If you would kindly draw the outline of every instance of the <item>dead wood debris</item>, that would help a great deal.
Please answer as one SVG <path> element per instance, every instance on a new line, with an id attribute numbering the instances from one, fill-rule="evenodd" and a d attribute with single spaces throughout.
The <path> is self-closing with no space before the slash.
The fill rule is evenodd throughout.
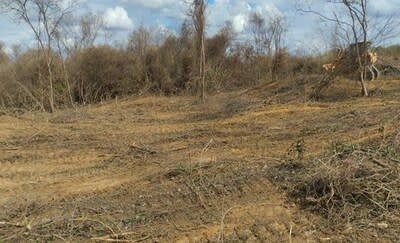
<path id="1" fill-rule="evenodd" d="M 325 154 L 317 158 L 305 161 L 289 161 L 270 169 L 267 173 L 269 178 L 288 194 L 289 200 L 293 200 L 302 207 L 327 218 L 329 226 L 336 230 L 339 225 L 351 225 L 359 228 L 366 229 L 372 225 L 379 230 L 383 230 L 380 226 L 384 221 L 386 225 L 393 225 L 392 230 L 398 233 L 394 226 L 400 224 L 400 176 L 399 163 L 394 157 L 399 158 L 398 152 L 392 151 L 388 154 L 388 147 L 392 148 L 391 144 L 374 148 L 367 149 L 357 145 L 347 145 L 341 144 L 339 148 L 332 149 Z"/>
<path id="2" fill-rule="evenodd" d="M 155 151 L 155 150 L 143 145 L 139 145 L 134 143 L 134 144 L 129 145 L 130 149 L 137 151 L 141 153 L 150 154 L 156 154 L 159 152 Z"/>

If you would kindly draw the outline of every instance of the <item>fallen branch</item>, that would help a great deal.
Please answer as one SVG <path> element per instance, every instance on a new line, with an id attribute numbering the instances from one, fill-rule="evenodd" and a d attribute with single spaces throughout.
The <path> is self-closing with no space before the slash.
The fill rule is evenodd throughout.
<path id="1" fill-rule="evenodd" d="M 21 149 L 19 148 L 1 148 L 1 150 L 6 151 L 15 151 Z"/>
<path id="2" fill-rule="evenodd" d="M 224 212 L 221 218 L 220 227 L 220 231 L 217 242 L 223 242 L 223 237 L 224 233 L 222 232 L 224 232 L 225 222 L 224 222 L 227 215 L 232 211 L 237 208 L 240 208 L 240 206 L 234 206 L 230 208 Z"/>
<path id="3" fill-rule="evenodd" d="M 88 221 L 95 222 L 100 224 L 105 228 L 109 230 L 112 234 L 115 234 L 114 230 L 112 228 L 101 221 L 95 219 L 83 218 L 76 218 L 78 219 L 73 219 L 73 221 L 84 221 L 82 222 Z"/>
<path id="4" fill-rule="evenodd" d="M 372 162 L 384 168 L 387 168 L 388 166 L 388 165 L 377 159 L 373 159 L 372 161 L 374 161 Z"/>
<path id="5" fill-rule="evenodd" d="M 56 234 L 52 234 L 44 235 L 33 233 L 26 232 L 26 233 L 23 234 L 27 236 L 29 236 L 30 235 L 41 238 L 58 238 L 58 239 L 63 241 L 64 242 L 69 242 L 66 239 L 61 236 Z"/>
<path id="6" fill-rule="evenodd" d="M 206 229 L 208 228 L 204 225 L 201 225 L 193 227 L 185 227 L 187 228 L 180 227 L 173 222 L 174 221 L 168 220 L 172 223 L 176 230 L 180 231 L 181 232 L 188 232 L 200 229 Z"/>
<path id="7" fill-rule="evenodd" d="M 135 144 L 131 144 L 130 147 L 132 149 L 138 150 L 139 151 L 143 153 L 154 154 L 155 154 L 157 153 L 158 152 L 151 149 L 147 148 L 143 146 L 140 146 Z"/>
<path id="8" fill-rule="evenodd" d="M 25 227 L 24 225 L 11 223 L 3 221 L 0 221 L 0 227 L 3 226 L 9 226 L 21 228 Z"/>
<path id="9" fill-rule="evenodd" d="M 27 139 L 27 143 L 31 142 L 34 138 L 44 131 L 48 128 L 48 126 L 44 126 L 44 127 L 40 129 L 32 135 Z"/>
<path id="10" fill-rule="evenodd" d="M 109 235 L 104 236 L 100 237 L 94 237 L 90 239 L 94 241 L 114 242 L 140 242 L 148 239 L 152 236 L 151 235 L 147 235 L 141 238 L 134 240 L 118 239 L 129 235 L 133 235 L 138 233 L 136 232 L 124 232 L 126 233 L 121 233 Z"/>
<path id="11" fill-rule="evenodd" d="M 289 243 L 292 243 L 292 237 L 293 227 L 294 226 L 290 225 L 289 236 Z"/>
<path id="12" fill-rule="evenodd" d="M 390 157 L 389 159 L 394 162 L 399 163 L 400 163 L 400 160 Z"/>

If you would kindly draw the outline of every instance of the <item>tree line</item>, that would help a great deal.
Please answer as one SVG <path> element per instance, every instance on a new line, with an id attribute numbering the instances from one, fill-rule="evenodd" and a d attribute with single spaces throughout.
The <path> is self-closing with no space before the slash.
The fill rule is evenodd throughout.
<path id="1" fill-rule="evenodd" d="M 271 82 L 303 74 L 319 74 L 326 55 L 316 58 L 312 56 L 291 54 L 287 51 L 286 36 L 288 23 L 285 16 L 277 14 L 269 16 L 263 16 L 255 11 L 248 16 L 247 30 L 250 34 L 247 40 L 239 40 L 230 21 L 226 22 L 213 36 L 207 35 L 207 2 L 203 0 L 195 0 L 189 5 L 188 18 L 182 23 L 179 33 L 169 33 L 161 37 L 158 32 L 142 26 L 131 32 L 125 45 L 98 44 L 98 39 L 104 27 L 103 19 L 98 15 L 90 13 L 77 18 L 72 15 L 75 6 L 72 1 L 48 0 L 0 0 L 1 8 L 29 26 L 35 37 L 35 45 L 25 49 L 18 46 L 13 46 L 11 56 L 5 54 L 4 45 L 0 45 L 0 106 L 42 110 L 52 112 L 59 108 L 99 102 L 121 96 L 149 93 L 168 95 L 190 94 L 197 95 L 204 101 L 205 94 L 251 86 L 267 81 Z M 366 30 L 360 34 L 353 28 L 351 32 L 355 37 L 367 41 Z M 367 19 L 363 19 L 360 24 L 365 27 Z M 359 68 L 365 72 L 362 61 Z M 344 23 L 336 21 L 338 25 Z"/>

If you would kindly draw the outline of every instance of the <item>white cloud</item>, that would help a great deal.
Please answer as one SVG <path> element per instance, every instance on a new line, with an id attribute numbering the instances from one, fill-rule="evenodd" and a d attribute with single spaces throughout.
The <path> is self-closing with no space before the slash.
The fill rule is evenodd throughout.
<path id="1" fill-rule="evenodd" d="M 400 10 L 398 0 L 381 0 L 379 1 L 370 1 L 370 10 L 376 14 L 382 14 L 389 15 L 397 13 Z"/>
<path id="2" fill-rule="evenodd" d="M 248 23 L 250 13 L 254 12 L 258 12 L 267 19 L 269 16 L 276 15 L 283 15 L 279 10 L 274 3 L 268 2 L 264 0 L 255 0 L 251 1 L 245 0 L 215 0 L 214 3 L 209 5 L 209 15 L 208 19 L 210 24 L 210 29 L 209 34 L 215 33 L 218 29 L 218 28 L 222 27 L 224 22 L 228 21 L 232 21 L 233 27 L 236 32 L 244 34 Z"/>
<path id="3" fill-rule="evenodd" d="M 176 0 L 123 0 L 123 2 L 138 5 L 147 8 L 157 9 L 165 7 L 169 5 L 174 5 L 180 2 Z"/>
<path id="4" fill-rule="evenodd" d="M 134 7 L 131 9 L 138 12 L 145 11 L 143 12 L 154 14 L 157 19 L 162 18 L 170 18 L 182 20 L 186 17 L 186 13 L 190 3 L 190 1 L 184 0 L 122 0 L 122 2 Z"/>
<path id="5" fill-rule="evenodd" d="M 248 21 L 248 16 L 247 16 L 243 14 L 239 14 L 235 16 L 234 16 L 232 21 L 233 27 L 235 31 L 240 33 L 240 32 L 244 31 L 246 25 Z"/>
<path id="6" fill-rule="evenodd" d="M 304 46 L 312 45 L 313 41 L 322 38 L 317 29 L 322 21 L 317 16 L 296 11 L 296 2 L 305 2 L 304 8 L 310 7 L 319 12 L 330 16 L 333 10 L 344 14 L 344 10 L 336 4 L 328 4 L 326 0 L 304 0 L 300 1 L 294 0 L 210 0 L 207 12 L 207 35 L 210 36 L 214 34 L 222 27 L 226 21 L 231 21 L 234 29 L 238 34 L 238 40 L 247 40 L 251 38 L 247 27 L 250 12 L 256 11 L 266 18 L 275 14 L 285 14 L 288 24 L 287 45 L 294 48 L 296 43 L 300 43 Z M 112 36 L 112 40 L 126 40 L 129 33 L 135 26 L 142 25 L 151 28 L 162 26 L 163 32 L 167 32 L 167 28 L 178 32 L 183 19 L 188 18 L 187 14 L 191 0 L 120 0 L 116 1 L 108 0 L 62 0 L 63 6 L 76 1 L 80 3 L 75 13 L 79 15 L 89 11 L 102 13 L 106 27 L 104 31 Z M 22 23 L 18 24 L 12 21 L 12 17 L 5 13 L 0 16 L 0 39 L 8 46 L 19 43 L 29 45 L 33 42 L 33 35 L 28 26 Z M 400 10 L 399 0 L 376 0 L 370 2 L 370 15 L 379 21 Z M 400 16 L 395 14 L 394 19 L 400 23 Z M 120 4 L 117 8 L 116 3 Z"/>
<path id="7" fill-rule="evenodd" d="M 105 11 L 103 16 L 105 24 L 106 27 L 110 29 L 122 29 L 126 30 L 134 28 L 133 27 L 133 22 L 128 15 L 127 11 L 122 7 L 118 6 L 114 8 L 109 8 Z"/>
<path id="8" fill-rule="evenodd" d="M 63 9 L 67 9 L 72 7 L 75 6 L 76 3 L 79 3 L 80 4 L 84 2 L 84 0 L 80 0 L 76 1 L 72 0 L 62 0 L 60 3 L 61 8 Z"/>
<path id="9" fill-rule="evenodd" d="M 255 9 L 258 12 L 262 14 L 269 15 L 282 15 L 282 14 L 278 8 L 273 4 L 269 3 L 264 3 L 263 1 L 259 1 L 259 3 Z"/>
<path id="10" fill-rule="evenodd" d="M 7 55 L 10 57 L 12 56 L 13 52 L 13 51 L 9 46 L 5 46 L 3 49 L 3 50 L 6 54 Z"/>

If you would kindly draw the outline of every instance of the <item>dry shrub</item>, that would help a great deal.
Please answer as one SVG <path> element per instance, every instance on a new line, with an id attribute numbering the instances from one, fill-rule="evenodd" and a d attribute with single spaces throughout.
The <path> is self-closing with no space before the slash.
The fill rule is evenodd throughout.
<path id="1" fill-rule="evenodd" d="M 10 59 L 4 50 L 3 51 L 4 46 L 2 42 L 0 42 L 0 107 L 4 108 L 6 105 L 8 97 L 7 91 L 9 87 L 10 82 L 11 83 L 9 79 L 13 78 L 13 74 L 12 65 L 10 65 Z"/>
<path id="2" fill-rule="evenodd" d="M 177 64 L 175 58 L 174 54 L 169 50 L 164 48 L 159 50 L 154 49 L 149 51 L 146 56 L 146 66 L 145 73 L 146 71 L 150 89 L 150 91 L 167 94 L 171 94 L 176 92 L 175 82 L 174 81 L 176 68 L 174 64 Z"/>
<path id="3" fill-rule="evenodd" d="M 31 49 L 21 55 L 13 62 L 10 61 L 1 65 L 0 76 L 0 80 L 2 84 L 0 90 L 0 99 L 3 106 L 10 108 L 36 109 L 38 108 L 45 109 L 49 109 L 49 74 L 47 64 L 47 59 L 43 51 Z M 62 58 L 56 53 L 51 51 L 53 83 L 56 102 L 59 106 L 65 103 L 66 92 L 67 94 L 62 65 Z"/>
<path id="4" fill-rule="evenodd" d="M 0 68 L 0 106 L 5 107 L 11 106 L 15 106 L 15 99 L 14 99 L 17 89 L 15 82 L 13 82 L 15 79 L 15 73 L 13 65 L 9 63 L 1 63 Z"/>
<path id="5" fill-rule="evenodd" d="M 356 219 L 374 217 L 378 217 L 387 212 L 399 209 L 399 187 L 398 168 L 394 167 L 385 169 L 379 168 L 368 163 L 351 159 L 344 160 L 334 160 L 327 164 L 320 163 L 315 163 L 309 168 L 310 172 L 304 175 L 304 176 L 293 189 L 292 196 L 299 198 L 301 205 L 310 206 L 315 210 L 321 212 L 326 215 L 331 219 L 340 221 L 344 219 L 352 221 Z"/>
<path id="6" fill-rule="evenodd" d="M 231 67 L 229 66 L 226 58 L 226 54 L 232 42 L 233 36 L 234 36 L 232 28 L 230 24 L 228 24 L 218 32 L 216 35 L 211 38 L 207 39 L 206 46 L 206 55 L 208 64 L 206 76 L 207 81 L 206 82 L 208 93 L 215 91 L 219 92 L 226 88 L 229 89 L 230 83 L 233 78 Z"/>
<path id="7" fill-rule="evenodd" d="M 191 87 L 190 86 L 192 79 L 192 75 L 194 68 L 194 61 L 193 54 L 190 50 L 186 50 L 181 53 L 180 58 L 179 64 L 177 67 L 177 75 L 178 75 L 175 82 L 175 87 L 179 90 L 186 90 Z"/>
<path id="8" fill-rule="evenodd" d="M 232 71 L 228 68 L 227 68 L 222 65 L 213 65 L 208 68 L 208 70 L 206 78 L 207 82 L 206 84 L 208 93 L 219 92 L 223 91 L 224 90 L 229 90 L 230 86 L 230 82 L 232 79 Z"/>
<path id="9" fill-rule="evenodd" d="M 274 77 L 272 78 L 275 80 L 279 78 L 280 77 L 286 77 L 288 76 L 289 68 L 289 59 L 290 55 L 288 51 L 284 49 L 278 51 L 273 60 L 272 70 L 273 72 Z"/>
<path id="10" fill-rule="evenodd" d="M 78 53 L 69 60 L 68 64 L 72 79 L 74 90 L 75 99 L 82 103 L 87 103 L 98 102 L 105 99 L 112 98 L 118 95 L 127 94 L 137 91 L 142 86 L 136 82 L 131 82 L 134 74 L 132 57 L 127 52 L 108 46 L 91 47 Z"/>
<path id="11" fill-rule="evenodd" d="M 295 56 L 290 58 L 289 63 L 290 63 L 289 67 L 291 71 L 294 75 L 303 74 L 321 74 L 322 70 L 322 64 L 318 58 L 311 57 L 307 56 L 303 57 L 297 57 Z"/>
<path id="12" fill-rule="evenodd" d="M 276 167 L 270 171 L 269 175 L 281 188 L 287 191 L 290 198 L 295 200 L 301 206 L 327 217 L 330 223 L 334 226 L 341 224 L 363 225 L 372 223 L 387 222 L 394 224 L 400 223 L 400 191 L 399 162 L 394 159 L 399 157 L 399 151 L 393 150 L 393 144 L 383 146 L 379 149 L 363 148 L 356 145 L 349 145 L 342 143 L 334 143 L 329 153 L 308 163 L 303 163 L 291 161 Z"/>
<path id="13" fill-rule="evenodd" d="M 248 44 L 235 44 L 232 48 L 230 55 L 226 59 L 226 67 L 228 67 L 231 72 L 231 79 L 228 87 L 231 89 L 238 87 L 248 87 L 257 83 L 255 63 L 255 53 L 253 48 Z"/>

